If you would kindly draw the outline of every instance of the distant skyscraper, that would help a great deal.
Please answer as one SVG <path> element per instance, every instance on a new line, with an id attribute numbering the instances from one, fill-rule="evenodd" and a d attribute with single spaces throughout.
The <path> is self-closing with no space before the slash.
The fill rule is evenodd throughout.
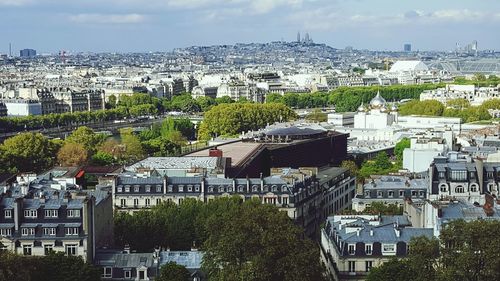
<path id="1" fill-rule="evenodd" d="M 297 42 L 300 43 L 301 41 L 301 36 L 299 31 L 297 34 Z"/>
<path id="2" fill-rule="evenodd" d="M 32 58 L 36 56 L 36 50 L 32 49 L 24 49 L 20 50 L 20 57 L 23 58 Z"/>
<path id="3" fill-rule="evenodd" d="M 309 43 L 310 40 L 309 33 L 306 33 L 305 36 L 304 42 L 307 43 Z"/>
<path id="4" fill-rule="evenodd" d="M 412 51 L 412 47 L 411 44 L 407 44 L 409 43 L 405 44 L 404 45 L 404 51 L 406 52 L 410 52 Z"/>

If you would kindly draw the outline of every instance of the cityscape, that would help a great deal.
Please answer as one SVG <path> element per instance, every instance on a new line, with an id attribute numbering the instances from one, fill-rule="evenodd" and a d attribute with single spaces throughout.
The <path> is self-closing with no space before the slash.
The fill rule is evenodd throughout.
<path id="1" fill-rule="evenodd" d="M 389 0 L 329 1 L 323 0 L 189 1 L 167 0 L 90 1 L 0 0 L 0 21 L 6 23 L 0 44 L 0 281 L 77 280 L 248 281 L 342 281 L 347 280 L 404 281 L 500 280 L 500 42 L 493 34 L 500 26 L 499 2 L 439 1 L 423 0 L 419 9 L 410 3 Z"/>

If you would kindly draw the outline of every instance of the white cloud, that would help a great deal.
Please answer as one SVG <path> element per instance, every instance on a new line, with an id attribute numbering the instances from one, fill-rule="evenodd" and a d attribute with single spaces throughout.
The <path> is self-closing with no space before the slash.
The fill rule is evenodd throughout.
<path id="1" fill-rule="evenodd" d="M 70 15 L 69 18 L 72 21 L 77 23 L 102 24 L 129 24 L 142 23 L 145 19 L 145 15 L 135 14 L 78 14 L 76 15 Z"/>
<path id="2" fill-rule="evenodd" d="M 33 1 L 31 0 L 0 0 L 0 6 L 22 6 L 33 3 Z"/>
<path id="3" fill-rule="evenodd" d="M 301 10 L 291 14 L 288 18 L 289 21 L 296 24 L 301 24 L 304 28 L 312 30 L 325 30 L 343 28 L 352 28 L 372 26 L 373 27 L 382 27 L 402 25 L 432 25 L 437 24 L 460 23 L 474 24 L 475 23 L 496 23 L 500 22 L 500 13 L 480 11 L 472 11 L 467 9 L 445 10 L 440 10 L 432 12 L 414 11 L 414 10 L 399 14 L 386 15 L 358 14 L 349 15 L 336 10 L 331 6 L 319 9 L 311 10 Z"/>

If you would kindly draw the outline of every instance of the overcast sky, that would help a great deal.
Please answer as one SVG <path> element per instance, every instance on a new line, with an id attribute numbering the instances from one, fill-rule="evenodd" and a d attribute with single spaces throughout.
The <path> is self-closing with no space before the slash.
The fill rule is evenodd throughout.
<path id="1" fill-rule="evenodd" d="M 294 41 L 299 30 L 303 35 L 307 31 L 316 43 L 324 43 L 337 48 L 349 46 L 359 49 L 384 50 L 401 50 L 404 43 L 411 43 L 414 50 L 452 50 L 457 42 L 464 45 L 477 39 L 480 49 L 500 49 L 500 0 L 495 0 L 0 0 L 0 53 L 8 53 L 8 43 L 12 42 L 15 53 L 22 48 L 34 48 L 40 52 L 55 52 L 59 50 L 104 52 L 155 51 L 170 51 L 174 48 L 198 45 L 231 44 L 239 42 L 267 42 L 281 40 Z"/>

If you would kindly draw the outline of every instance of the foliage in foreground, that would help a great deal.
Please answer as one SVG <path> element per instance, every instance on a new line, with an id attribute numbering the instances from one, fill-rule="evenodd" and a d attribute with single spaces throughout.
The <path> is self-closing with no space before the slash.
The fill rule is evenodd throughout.
<path id="1" fill-rule="evenodd" d="M 52 253 L 47 256 L 22 256 L 6 252 L 0 252 L 0 281 L 99 281 L 101 276 L 101 270 L 88 263 L 85 263 L 81 257 L 71 256 L 65 256 L 62 252 Z"/>
<path id="2" fill-rule="evenodd" d="M 149 210 L 140 211 L 132 215 L 123 213 L 115 214 L 115 240 L 118 245 L 128 244 L 139 251 L 150 251 L 156 246 L 168 247 L 174 250 L 189 250 L 193 244 L 200 247 L 205 253 L 203 268 L 210 280 L 322 280 L 318 249 L 312 241 L 302 238 L 303 233 L 284 212 L 280 212 L 275 206 L 265 205 L 253 200 L 244 202 L 238 197 L 221 198 L 205 203 L 192 199 L 187 199 L 180 205 L 168 202 L 158 205 Z"/>

